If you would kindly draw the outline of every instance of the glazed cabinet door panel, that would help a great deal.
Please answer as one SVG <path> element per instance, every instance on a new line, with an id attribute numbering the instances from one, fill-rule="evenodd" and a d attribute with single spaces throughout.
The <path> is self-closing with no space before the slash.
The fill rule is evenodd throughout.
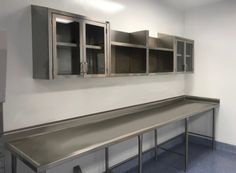
<path id="1" fill-rule="evenodd" d="M 54 78 L 60 76 L 72 76 L 70 75 L 80 76 L 81 74 L 81 24 L 80 20 L 79 20 L 75 18 L 65 16 L 53 14 L 53 72 Z"/>
<path id="2" fill-rule="evenodd" d="M 194 62 L 194 44 L 190 42 L 186 42 L 186 54 L 185 52 L 186 56 L 186 72 L 193 72 L 194 68 L 193 70 L 194 63 L 193 60 Z"/>
<path id="3" fill-rule="evenodd" d="M 6 81 L 6 72 L 7 60 L 7 56 L 6 39 L 6 32 L 4 31 L 0 31 L 0 103 L 4 102 L 5 100 Z M 0 113 L 1 115 L 1 111 Z"/>
<path id="4" fill-rule="evenodd" d="M 90 21 L 85 21 L 83 25 L 84 25 L 84 44 L 85 46 L 83 50 L 84 50 L 84 63 L 86 67 L 85 70 L 85 74 L 87 77 L 98 76 L 105 76 L 107 73 L 106 66 L 107 68 L 107 42 L 106 37 L 107 39 L 106 28 L 106 24 L 99 23 Z"/>
<path id="5" fill-rule="evenodd" d="M 177 48 L 176 53 L 176 62 L 177 64 L 176 63 L 177 68 L 177 72 L 184 72 L 185 70 L 185 42 L 183 41 L 177 40 L 176 43 L 176 50 Z"/>

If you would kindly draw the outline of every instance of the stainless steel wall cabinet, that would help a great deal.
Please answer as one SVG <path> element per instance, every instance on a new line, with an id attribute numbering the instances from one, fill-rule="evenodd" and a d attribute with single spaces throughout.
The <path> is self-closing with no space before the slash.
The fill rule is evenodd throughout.
<path id="1" fill-rule="evenodd" d="M 174 62 L 175 72 L 194 72 L 194 41 L 192 40 L 180 37 L 168 35 L 166 34 L 158 34 L 159 41 L 162 46 L 168 47 L 174 50 Z"/>
<path id="2" fill-rule="evenodd" d="M 89 19 L 87 17 L 38 6 L 32 6 L 32 21 L 33 55 L 33 77 L 36 79 L 54 79 L 60 77 L 97 77 L 120 76 L 150 75 L 164 73 L 180 73 L 193 72 L 194 68 L 194 41 L 176 36 L 164 34 L 158 34 L 157 38 L 150 37 L 147 30 L 140 31 L 129 33 L 120 31 L 110 30 L 110 26 L 109 22 L 102 22 Z"/>
<path id="3" fill-rule="evenodd" d="M 7 53 L 6 36 L 6 32 L 2 31 L 0 31 L 0 103 L 4 102 L 5 100 L 6 81 L 6 69 Z"/>
<path id="4" fill-rule="evenodd" d="M 32 12 L 32 27 L 33 49 L 33 77 L 36 79 L 52 79 L 60 77 L 77 77 L 106 76 L 108 72 L 108 47 L 109 23 L 105 22 L 95 21 L 82 16 L 38 6 L 32 6 L 31 10 Z"/>

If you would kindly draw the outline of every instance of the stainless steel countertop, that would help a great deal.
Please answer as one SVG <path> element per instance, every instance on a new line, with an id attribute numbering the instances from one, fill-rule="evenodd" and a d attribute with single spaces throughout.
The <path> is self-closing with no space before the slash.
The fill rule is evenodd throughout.
<path id="1" fill-rule="evenodd" d="M 114 144 L 162 126 L 172 122 L 178 121 L 197 114 L 208 111 L 219 106 L 219 103 L 203 101 L 191 99 L 184 99 L 174 103 L 156 108 L 135 113 L 98 122 L 94 122 L 89 124 L 73 127 L 45 134 L 33 136 L 19 140 L 13 141 L 7 143 L 7 148 L 19 158 L 31 164 L 36 170 L 41 171 L 60 164 L 66 161 L 69 161 L 89 152 Z"/>

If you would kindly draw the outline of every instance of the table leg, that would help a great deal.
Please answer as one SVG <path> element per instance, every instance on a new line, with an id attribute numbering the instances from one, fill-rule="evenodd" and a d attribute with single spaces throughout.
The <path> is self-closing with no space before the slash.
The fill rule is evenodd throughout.
<path id="1" fill-rule="evenodd" d="M 155 136 L 154 141 L 155 139 L 154 145 L 155 143 L 155 158 L 157 161 L 158 155 L 158 148 L 157 144 L 158 146 L 157 141 L 157 129 L 155 129 L 154 134 Z"/>
<path id="2" fill-rule="evenodd" d="M 142 149 L 143 135 L 139 135 L 138 138 L 138 155 L 139 153 L 138 162 L 138 173 L 142 173 Z"/>
<path id="3" fill-rule="evenodd" d="M 189 147 L 188 142 L 189 144 L 188 135 L 188 118 L 186 118 L 185 121 L 185 171 L 187 171 L 188 163 L 188 157 Z"/>
<path id="4" fill-rule="evenodd" d="M 107 146 L 105 149 L 105 173 L 111 173 L 110 169 L 109 168 L 109 149 Z"/>
<path id="5" fill-rule="evenodd" d="M 12 173 L 17 173 L 17 159 L 12 153 L 11 157 L 12 163 Z"/>
<path id="6" fill-rule="evenodd" d="M 215 108 L 213 108 L 212 119 L 212 150 L 216 149 L 215 148 Z"/>

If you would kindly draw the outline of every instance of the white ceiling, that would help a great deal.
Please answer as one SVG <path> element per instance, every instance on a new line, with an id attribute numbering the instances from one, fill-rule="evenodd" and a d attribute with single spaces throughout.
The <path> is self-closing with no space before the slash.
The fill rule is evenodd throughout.
<path id="1" fill-rule="evenodd" d="M 179 9 L 184 10 L 189 10 L 187 9 L 192 8 L 200 6 L 206 5 L 220 1 L 224 1 L 222 0 L 163 0 L 166 2 L 172 6 L 173 6 Z"/>

